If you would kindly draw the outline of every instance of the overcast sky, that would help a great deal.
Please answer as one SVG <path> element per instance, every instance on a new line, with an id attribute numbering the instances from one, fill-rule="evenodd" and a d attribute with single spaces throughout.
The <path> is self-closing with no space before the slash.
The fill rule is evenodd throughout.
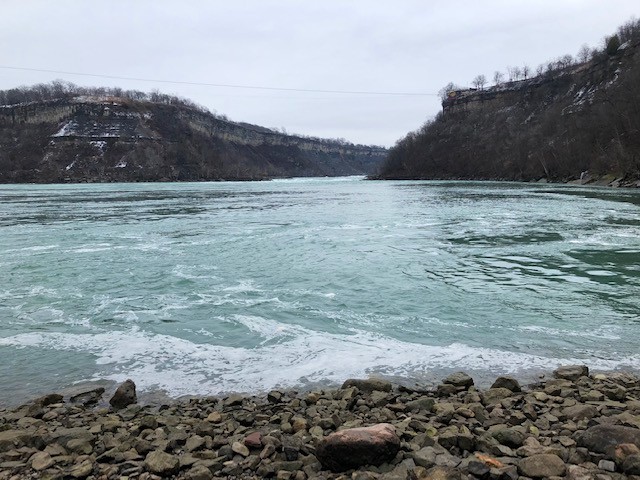
<path id="1" fill-rule="evenodd" d="M 2 0 L 0 20 L 0 66 L 16 67 L 159 80 L 301 89 L 435 94 L 450 81 L 466 87 L 480 72 L 491 78 L 496 70 L 506 72 L 507 66 L 532 66 L 568 53 L 575 55 L 583 44 L 599 47 L 603 38 L 640 11 L 639 0 L 470 0 L 457 2 L 434 0 L 233 0 Z M 81 76 L 0 68 L 0 89 L 62 79 L 81 85 L 112 86 L 149 91 L 154 89 L 183 96 L 236 120 L 322 137 L 342 137 L 357 143 L 389 145 L 440 111 L 440 100 L 435 95 L 407 96 L 278 91 L 190 85 Z"/>

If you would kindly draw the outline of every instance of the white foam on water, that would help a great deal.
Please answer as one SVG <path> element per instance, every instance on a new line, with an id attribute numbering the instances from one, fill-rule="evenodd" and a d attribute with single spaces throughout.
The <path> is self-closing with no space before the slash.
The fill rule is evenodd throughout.
<path id="1" fill-rule="evenodd" d="M 270 183 L 302 184 L 319 182 L 323 183 L 332 183 L 351 182 L 355 180 L 364 180 L 367 176 L 358 175 L 353 176 L 335 177 L 298 177 L 292 178 L 274 179 L 270 180 Z"/>
<path id="2" fill-rule="evenodd" d="M 196 273 L 192 273 L 192 271 L 196 271 L 200 268 L 197 266 L 177 265 L 172 269 L 171 274 L 177 276 L 175 277 L 191 280 L 208 279 L 206 280 L 216 279 L 220 279 L 220 277 L 213 275 L 200 274 Z M 207 266 L 206 269 L 214 271 L 219 268 L 215 266 Z"/>
<path id="3" fill-rule="evenodd" d="M 255 286 L 253 280 L 240 280 L 237 285 L 230 286 L 222 289 L 226 292 L 240 293 L 257 292 L 264 291 Z"/>
<path id="4" fill-rule="evenodd" d="M 130 247 L 130 249 L 143 252 L 154 251 L 167 252 L 171 251 L 171 246 L 165 242 L 153 241 L 147 241 Z"/>
<path id="5" fill-rule="evenodd" d="M 604 277 L 613 276 L 617 276 L 616 272 L 612 272 L 604 270 L 586 270 L 585 273 L 592 276 L 599 276 Z"/>
<path id="6" fill-rule="evenodd" d="M 58 244 L 52 244 L 50 245 L 41 245 L 26 247 L 11 249 L 4 250 L 4 253 L 25 252 L 46 252 L 60 247 Z"/>
<path id="7" fill-rule="evenodd" d="M 4 290 L 0 292 L 0 299 L 5 300 L 23 299 L 27 297 L 34 296 L 40 296 L 57 297 L 57 291 L 53 289 L 48 289 L 44 287 L 40 286 L 36 286 L 28 289 L 21 288 L 9 290 Z"/>
<path id="8" fill-rule="evenodd" d="M 106 251 L 112 250 L 114 248 L 111 244 L 105 243 L 101 243 L 97 244 L 92 244 L 82 245 L 68 252 L 75 253 L 90 253 Z"/>
<path id="9" fill-rule="evenodd" d="M 297 335 L 305 335 L 307 331 L 302 327 L 295 325 L 284 324 L 276 321 L 263 318 L 258 316 L 240 315 L 233 315 L 229 318 L 219 317 L 222 322 L 238 325 L 242 325 L 250 331 L 264 339 L 263 343 L 276 338 L 289 337 L 293 337 Z"/>
<path id="10" fill-rule="evenodd" d="M 141 390 L 162 389 L 174 396 L 187 395 L 210 395 L 234 391 L 254 393 L 280 387 L 298 387 L 310 383 L 338 383 L 349 377 L 361 377 L 372 373 L 415 378 L 433 369 L 464 369 L 484 371 L 494 374 L 510 374 L 533 369 L 548 370 L 567 363 L 588 363 L 591 368 L 607 370 L 622 367 L 636 369 L 640 368 L 640 355 L 611 359 L 587 358 L 551 358 L 528 354 L 473 347 L 459 343 L 443 346 L 431 346 L 405 342 L 378 335 L 361 332 L 351 335 L 333 334 L 308 330 L 298 326 L 285 327 L 286 336 L 280 342 L 261 345 L 255 348 L 239 348 L 204 343 L 200 344 L 176 337 L 145 332 L 137 328 L 121 331 L 94 334 L 26 333 L 0 339 L 0 346 L 61 350 L 95 355 L 97 367 L 89 367 L 94 373 L 91 379 L 109 379 L 117 381 L 133 378 Z M 258 317 L 240 316 L 235 320 L 263 336 L 276 335 L 281 324 Z"/>
<path id="11" fill-rule="evenodd" d="M 583 328 L 580 330 L 572 330 L 532 325 L 525 325 L 509 329 L 512 330 L 519 330 L 529 332 L 540 333 L 558 338 L 567 337 L 565 336 L 575 337 L 596 338 L 610 340 L 619 340 L 622 338 L 617 334 L 615 332 L 620 329 L 611 325 L 603 325 L 596 329 L 590 330 L 586 330 Z"/>

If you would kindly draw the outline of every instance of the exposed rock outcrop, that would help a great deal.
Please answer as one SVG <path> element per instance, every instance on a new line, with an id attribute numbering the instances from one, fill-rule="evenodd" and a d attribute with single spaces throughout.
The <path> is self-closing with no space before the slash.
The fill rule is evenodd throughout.
<path id="1" fill-rule="evenodd" d="M 249 124 L 234 122 L 195 108 L 110 96 L 68 96 L 64 98 L 13 105 L 0 106 L 0 183 L 20 183 L 140 181 L 256 180 L 283 177 L 360 175 L 373 173 L 386 156 L 387 150 L 381 147 L 355 145 L 342 141 L 300 137 Z"/>
<path id="2" fill-rule="evenodd" d="M 631 37 L 615 52 L 599 52 L 590 60 L 579 63 L 568 61 L 528 78 L 498 84 L 483 90 L 455 90 L 443 101 L 443 112 L 398 142 L 391 150 L 378 178 L 391 179 L 500 180 L 554 182 L 640 187 L 640 110 L 637 106 L 640 99 L 640 22 L 634 21 Z"/>

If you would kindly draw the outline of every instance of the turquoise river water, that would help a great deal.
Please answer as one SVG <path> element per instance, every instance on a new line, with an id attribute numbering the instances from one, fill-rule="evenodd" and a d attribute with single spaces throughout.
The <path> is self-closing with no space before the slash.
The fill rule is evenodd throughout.
<path id="1" fill-rule="evenodd" d="M 261 392 L 274 388 L 301 388 L 338 384 L 348 377 L 374 375 L 427 384 L 456 369 L 471 372 L 481 384 L 505 372 L 526 379 L 564 363 L 586 363 L 594 369 L 640 369 L 640 195 L 639 191 L 525 184 L 456 182 L 379 182 L 342 178 L 255 182 L 0 186 L 0 406 L 18 403 L 36 395 L 90 381 L 134 379 L 141 393 L 164 392 L 171 396 Z"/>

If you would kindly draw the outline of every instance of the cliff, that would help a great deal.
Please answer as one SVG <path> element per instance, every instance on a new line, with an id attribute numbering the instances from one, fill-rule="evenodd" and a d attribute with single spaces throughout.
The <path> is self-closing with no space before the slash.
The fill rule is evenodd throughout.
<path id="1" fill-rule="evenodd" d="M 332 176 L 368 174 L 374 171 L 388 153 L 384 148 L 349 144 L 345 142 L 288 135 L 250 124 L 233 122 L 187 103 L 150 101 L 142 93 L 140 100 L 114 95 L 80 95 L 67 91 L 55 99 L 54 89 L 43 86 L 47 94 L 36 100 L 0 106 L 0 183 L 107 182 L 114 181 L 249 180 L 301 176 Z M 19 100 L 33 98 L 38 89 L 19 91 Z M 0 97 L 13 98 L 10 90 Z M 162 96 L 166 100 L 174 97 Z"/>
<path id="2" fill-rule="evenodd" d="M 606 179 L 605 183 L 636 185 L 640 175 L 640 31 L 634 31 L 634 41 L 628 41 L 609 51 L 596 52 L 589 61 L 554 68 L 531 79 L 505 83 L 485 90 L 460 90 L 449 92 L 443 102 L 443 111 L 417 131 L 409 134 L 392 148 L 379 177 L 386 179 L 486 179 L 528 181 L 585 182 Z"/>

